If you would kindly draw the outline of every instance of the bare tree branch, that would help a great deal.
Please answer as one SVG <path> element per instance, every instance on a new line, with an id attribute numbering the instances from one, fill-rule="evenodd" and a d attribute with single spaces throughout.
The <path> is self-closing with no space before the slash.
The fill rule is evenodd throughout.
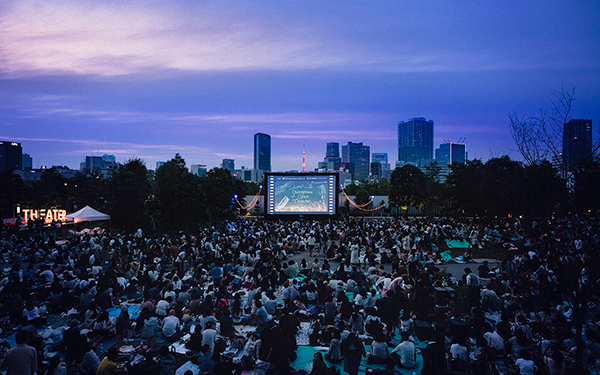
<path id="1" fill-rule="evenodd" d="M 571 118 L 572 106 L 575 99 L 575 87 L 572 87 L 571 91 L 566 91 L 561 85 L 561 89 L 553 91 L 549 99 L 551 106 L 549 115 L 545 110 L 541 109 L 538 117 L 532 117 L 524 116 L 520 117 L 516 114 L 509 114 L 511 135 L 517 146 L 519 152 L 527 165 L 538 164 L 549 158 L 553 165 L 558 168 L 560 175 L 565 179 L 569 179 L 569 173 L 566 168 L 565 157 L 563 154 L 562 149 L 564 126 Z"/>

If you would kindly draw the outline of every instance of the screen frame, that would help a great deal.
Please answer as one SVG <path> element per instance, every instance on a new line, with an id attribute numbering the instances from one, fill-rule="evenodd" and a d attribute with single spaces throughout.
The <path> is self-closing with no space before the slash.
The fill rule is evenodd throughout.
<path id="1" fill-rule="evenodd" d="M 299 220 L 306 218 L 320 220 L 329 219 L 338 217 L 339 213 L 338 207 L 339 203 L 339 174 L 329 172 L 325 173 L 315 172 L 270 172 L 264 174 L 265 180 L 265 186 L 263 199 L 264 203 L 263 215 L 266 219 L 277 220 Z M 335 201 L 333 214 L 329 214 L 317 213 L 319 214 L 305 213 L 300 214 L 298 213 L 283 214 L 279 213 L 272 214 L 268 212 L 269 176 L 281 177 L 309 176 L 327 177 L 334 176 L 336 189 L 335 187 L 334 199 Z"/>

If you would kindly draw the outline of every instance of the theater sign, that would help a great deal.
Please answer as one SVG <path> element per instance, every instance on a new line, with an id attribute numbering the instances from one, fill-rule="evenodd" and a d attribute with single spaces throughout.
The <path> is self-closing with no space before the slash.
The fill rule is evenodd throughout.
<path id="1" fill-rule="evenodd" d="M 55 221 L 65 221 L 67 212 L 62 209 L 21 209 L 24 216 L 24 221 L 28 221 L 30 219 L 34 220 L 39 219 L 43 219 L 46 223 L 50 223 L 54 220 Z"/>

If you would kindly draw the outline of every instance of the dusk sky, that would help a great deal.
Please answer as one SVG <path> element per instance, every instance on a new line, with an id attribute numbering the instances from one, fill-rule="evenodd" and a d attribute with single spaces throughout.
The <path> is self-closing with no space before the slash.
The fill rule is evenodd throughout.
<path id="1" fill-rule="evenodd" d="M 387 152 L 392 165 L 397 158 L 397 121 L 419 116 L 434 120 L 435 145 L 465 137 L 470 159 L 508 155 L 519 160 L 509 129 L 508 113 L 538 115 L 540 108 L 548 108 L 551 90 L 576 88 L 573 118 L 592 118 L 596 141 L 600 119 L 600 1 L 414 1 L 410 0 L 350 1 L 35 1 L 0 1 L 0 140 L 18 141 L 34 159 L 34 168 L 62 164 L 76 169 L 87 155 L 115 154 L 119 163 L 138 156 L 151 168 L 179 153 L 191 164 L 220 165 L 222 158 L 234 158 L 236 167 L 253 167 L 253 134 L 260 131 L 272 135 L 272 170 L 301 170 L 303 144 L 306 148 L 307 169 L 313 170 L 324 157 L 327 142 L 364 142 L 373 152 Z"/>

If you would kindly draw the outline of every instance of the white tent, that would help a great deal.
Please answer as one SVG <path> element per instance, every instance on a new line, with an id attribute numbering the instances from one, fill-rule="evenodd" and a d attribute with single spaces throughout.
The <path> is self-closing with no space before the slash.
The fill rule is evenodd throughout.
<path id="1" fill-rule="evenodd" d="M 110 215 L 105 214 L 98 211 L 94 209 L 89 206 L 85 206 L 85 207 L 78 211 L 74 213 L 66 215 L 67 219 L 72 220 L 76 223 L 90 221 L 97 221 L 110 220 Z"/>

